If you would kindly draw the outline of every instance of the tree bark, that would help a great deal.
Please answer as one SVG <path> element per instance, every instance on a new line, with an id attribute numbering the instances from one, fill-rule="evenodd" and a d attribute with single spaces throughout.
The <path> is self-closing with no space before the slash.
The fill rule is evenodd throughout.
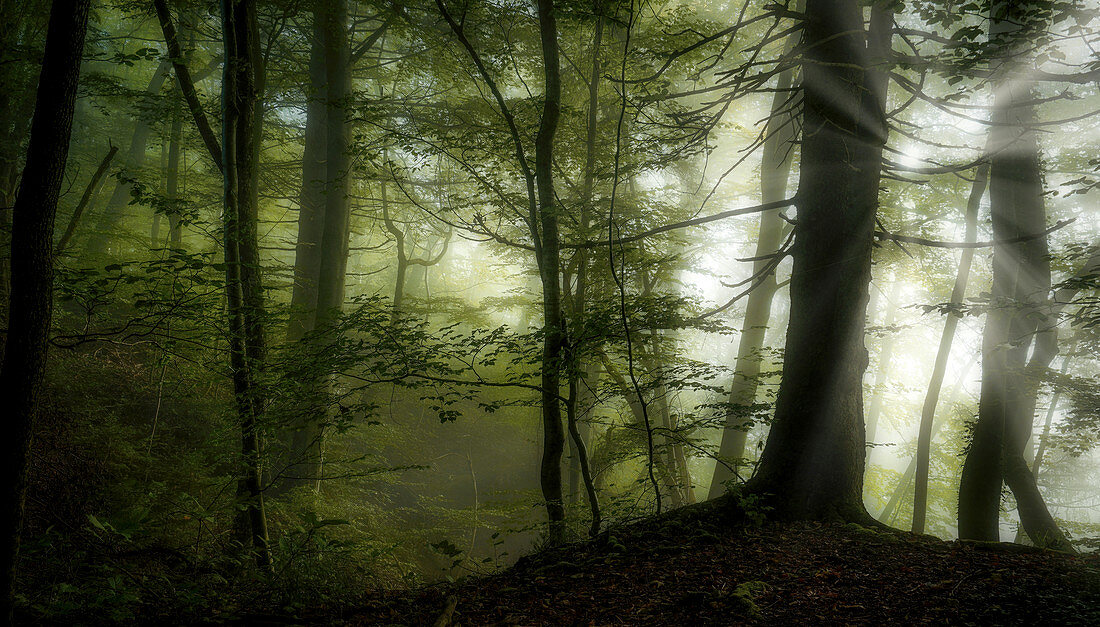
<path id="1" fill-rule="evenodd" d="M 586 340 L 583 336 L 587 311 L 587 300 L 589 285 L 590 255 L 586 247 L 576 250 L 576 287 L 572 294 L 567 296 L 573 326 L 570 335 L 569 365 L 567 369 L 568 398 L 566 402 L 568 431 L 570 435 L 572 461 L 570 465 L 570 495 L 575 499 L 579 492 L 579 484 L 583 481 L 591 515 L 590 536 L 597 534 L 602 523 L 602 513 L 589 462 L 587 425 L 579 423 L 579 415 L 590 406 L 581 399 L 591 399 L 590 387 L 593 377 L 586 367 L 592 357 L 581 350 Z M 593 215 L 595 186 L 601 74 L 601 49 L 605 26 L 605 17 L 600 13 L 595 22 L 592 41 L 591 68 L 588 84 L 588 107 L 586 125 L 584 179 L 582 184 L 579 229 L 582 238 L 587 241 Z"/>
<path id="2" fill-rule="evenodd" d="M 295 277 L 288 341 L 303 341 L 314 331 L 312 351 L 320 356 L 334 340 L 330 333 L 338 321 L 344 302 L 350 227 L 349 179 L 350 163 L 350 140 L 346 109 L 350 88 L 351 61 L 347 31 L 348 9 L 344 0 L 314 4 L 314 37 L 310 60 L 310 92 L 308 101 L 298 239 L 296 248 Z M 279 492 L 302 485 L 319 489 L 323 470 L 323 439 L 331 402 L 334 373 L 317 371 L 306 385 L 299 413 L 287 438 L 286 468 L 278 486 Z"/>
<path id="3" fill-rule="evenodd" d="M 537 8 L 544 75 L 543 108 L 535 144 L 535 167 L 541 247 L 541 274 L 543 293 L 544 333 L 541 386 L 543 429 L 543 445 L 540 480 L 549 520 L 549 540 L 555 544 L 564 541 L 564 509 L 561 470 L 561 462 L 564 446 L 564 434 L 560 403 L 561 371 L 566 344 L 561 298 L 560 271 L 560 245 L 558 227 L 558 213 L 553 184 L 553 162 L 554 138 L 560 117 L 561 91 L 555 0 L 537 0 Z"/>
<path id="4" fill-rule="evenodd" d="M 862 407 L 862 379 L 868 360 L 863 338 L 883 146 L 886 140 L 883 89 L 870 65 L 862 8 L 856 0 L 807 0 L 803 43 L 804 93 L 802 154 L 791 285 L 791 312 L 782 377 L 774 421 L 755 476 L 749 481 L 748 491 L 763 496 L 780 518 L 868 520 L 862 499 L 865 458 L 865 432 Z"/>
<path id="5" fill-rule="evenodd" d="M 309 81 L 307 94 L 301 193 L 299 199 L 298 231 L 296 240 L 293 290 L 291 300 L 291 315 L 287 336 L 289 342 L 298 342 L 314 327 L 320 268 L 320 244 L 324 216 L 326 169 L 325 159 L 327 128 L 326 119 L 327 97 L 325 52 L 320 18 L 315 16 L 309 67 Z"/>
<path id="6" fill-rule="evenodd" d="M 26 162 L 13 210 L 13 232 L 11 262 L 11 286 L 6 348 L 0 372 L 0 397 L 4 398 L 7 428 L 2 447 L 3 480 L 0 485 L 0 621 L 12 623 L 14 577 L 23 521 L 27 462 L 44 377 L 53 304 L 54 246 L 54 221 L 68 155 L 75 101 L 89 13 L 89 0 L 54 1 L 51 10 Z"/>
<path id="7" fill-rule="evenodd" d="M 1051 273 L 1047 237 L 1013 241 L 1044 230 L 1046 214 L 1038 141 L 1033 124 L 1036 117 L 1031 81 L 1017 72 L 1020 62 L 1014 52 L 1030 37 L 1028 11 L 1035 9 L 1032 2 L 1013 3 L 997 2 L 990 7 L 991 36 L 1006 40 L 1006 52 L 996 70 L 999 75 L 995 92 L 991 137 L 990 178 L 991 213 L 995 244 L 994 248 L 992 298 L 984 332 L 982 393 L 971 445 L 964 462 L 959 487 L 959 538 L 992 541 L 1000 540 L 999 523 L 1002 479 L 1008 483 L 1017 499 L 1022 524 L 1036 545 L 1065 550 L 1073 550 L 1047 509 L 1023 456 L 1034 422 L 1034 390 L 1029 390 L 1026 368 L 1029 347 L 1036 338 L 1042 313 L 1049 304 Z M 1045 359 L 1044 369 L 1056 351 L 1056 337 L 1053 346 L 1036 341 L 1036 358 Z"/>
<path id="8" fill-rule="evenodd" d="M 7 308 L 10 292 L 10 268 L 12 221 L 12 210 L 17 192 L 23 143 L 30 126 L 33 114 L 35 82 L 38 77 L 37 69 L 29 60 L 21 59 L 19 42 L 29 40 L 40 27 L 39 16 L 12 2 L 0 3 L 0 83 L 5 87 L 0 92 L 0 325 L 7 329 Z M 0 356 L 3 352 L 4 338 L 0 335 Z"/>
<path id="9" fill-rule="evenodd" d="M 231 368 L 241 430 L 242 466 L 237 492 L 241 515 L 238 521 L 241 539 L 253 552 L 258 567 L 264 571 L 272 568 L 260 471 L 260 429 L 265 403 L 258 380 L 264 357 L 263 298 L 259 264 L 257 230 L 257 193 L 254 174 L 257 158 L 255 108 L 257 64 L 255 0 L 222 0 L 222 17 L 225 57 L 222 104 L 223 108 L 224 230 Z"/>
<path id="10" fill-rule="evenodd" d="M 927 507 L 929 466 L 933 424 L 940 393 L 960 315 L 950 312 L 945 321 L 931 377 L 922 408 L 915 457 L 914 509 L 911 530 L 915 533 L 924 533 Z M 978 211 L 988 183 L 989 169 L 988 163 L 978 166 L 966 210 L 964 242 L 976 242 Z M 974 256 L 974 249 L 968 248 L 961 253 L 960 261 L 950 301 L 951 305 L 961 305 L 964 299 Z"/>

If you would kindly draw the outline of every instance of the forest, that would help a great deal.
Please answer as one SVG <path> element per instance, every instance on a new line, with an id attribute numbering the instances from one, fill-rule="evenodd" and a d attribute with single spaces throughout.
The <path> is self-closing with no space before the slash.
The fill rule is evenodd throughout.
<path id="1" fill-rule="evenodd" d="M 1100 312 L 1100 0 L 0 0 L 0 469 L 0 621 L 4 624 L 425 624 L 1100 624 Z"/>

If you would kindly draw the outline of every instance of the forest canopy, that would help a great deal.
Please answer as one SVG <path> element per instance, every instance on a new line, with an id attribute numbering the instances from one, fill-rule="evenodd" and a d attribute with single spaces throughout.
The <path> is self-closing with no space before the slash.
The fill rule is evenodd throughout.
<path id="1" fill-rule="evenodd" d="M 218 606 L 251 611 L 347 603 L 362 594 L 498 572 L 536 549 L 554 548 L 688 506 L 738 522 L 827 521 L 984 542 L 1017 542 L 1077 555 L 1100 543 L 1100 212 L 1095 204 L 1100 184 L 1100 7 L 1095 0 L 36 0 L 0 0 L 0 396 L 7 403 L 0 498 L 2 617 L 44 622 L 198 616 Z"/>

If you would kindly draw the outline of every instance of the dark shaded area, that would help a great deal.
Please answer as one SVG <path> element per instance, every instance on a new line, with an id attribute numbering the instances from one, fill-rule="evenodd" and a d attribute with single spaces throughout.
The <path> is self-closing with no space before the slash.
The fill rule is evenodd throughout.
<path id="1" fill-rule="evenodd" d="M 339 617 L 319 615 L 301 617 L 308 622 L 343 621 L 355 625 L 433 625 L 447 607 L 447 598 L 457 598 L 452 624 L 763 624 L 1036 624 L 1087 625 L 1100 621 L 1100 558 L 1070 556 L 1034 548 L 947 541 L 896 531 L 881 532 L 853 524 L 770 524 L 732 528 L 682 513 L 609 532 L 598 540 L 533 555 L 499 575 L 447 587 L 433 587 L 414 595 L 372 600 L 366 607 Z"/>

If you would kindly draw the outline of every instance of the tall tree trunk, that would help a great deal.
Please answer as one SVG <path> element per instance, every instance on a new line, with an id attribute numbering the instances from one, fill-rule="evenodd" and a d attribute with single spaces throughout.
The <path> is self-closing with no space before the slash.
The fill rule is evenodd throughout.
<path id="1" fill-rule="evenodd" d="M 567 425 L 570 436 L 572 462 L 570 466 L 570 494 L 575 498 L 579 492 L 579 484 L 583 479 L 592 520 L 590 535 L 598 533 L 602 517 L 598 496 L 591 474 L 587 444 L 587 425 L 579 424 L 579 414 L 588 407 L 581 399 L 591 399 L 590 388 L 592 377 L 585 365 L 592 357 L 582 352 L 580 347 L 586 345 L 586 338 L 581 337 L 586 327 L 587 299 L 589 284 L 590 256 L 586 247 L 576 250 L 576 287 L 569 301 L 572 326 L 568 369 Z M 592 43 L 591 71 L 588 83 L 588 106 L 586 128 L 584 178 L 581 193 L 581 206 L 578 230 L 582 239 L 587 240 L 592 218 L 595 187 L 601 71 L 600 55 L 605 26 L 604 16 L 600 13 L 595 22 Z"/>
<path id="2" fill-rule="evenodd" d="M 89 0 L 54 1 L 51 10 L 26 163 L 13 210 L 13 233 L 11 257 L 11 285 L 6 349 L 0 369 L 0 397 L 4 398 L 7 430 L 2 441 L 3 480 L 0 489 L 0 618 L 6 625 L 12 622 L 14 578 L 23 520 L 28 455 L 44 379 L 53 300 L 54 248 L 54 221 L 68 154 L 77 87 L 89 12 Z"/>
<path id="3" fill-rule="evenodd" d="M 946 318 L 934 364 L 931 379 L 924 399 L 918 433 L 915 463 L 914 509 L 911 530 L 915 533 L 924 533 L 927 507 L 929 466 L 933 424 L 939 397 L 960 315 L 950 312 Z M 976 242 L 978 211 L 988 183 L 989 164 L 981 164 L 976 171 L 965 215 L 965 229 L 964 242 Z M 951 305 L 960 305 L 965 297 L 974 255 L 974 248 L 963 249 L 950 301 Z"/>
<path id="4" fill-rule="evenodd" d="M 231 365 L 241 430 L 242 464 L 237 493 L 241 515 L 238 520 L 242 539 L 253 551 L 259 569 L 271 570 L 271 562 L 261 477 L 260 429 L 265 403 L 258 381 L 264 358 L 263 299 L 258 253 L 256 169 L 258 152 L 256 144 L 256 80 L 258 66 L 255 0 L 222 0 L 222 19 L 225 50 L 225 68 L 223 78 L 223 142 L 225 230 L 224 234 Z"/>
<path id="5" fill-rule="evenodd" d="M 749 418 L 757 396 L 766 333 L 771 320 L 771 307 L 778 288 L 773 270 L 760 279 L 760 283 L 747 297 L 745 316 L 743 320 L 729 398 L 730 409 L 726 416 L 719 451 L 719 457 L 711 481 L 708 498 L 713 499 L 724 493 L 728 482 L 739 474 L 744 461 L 747 437 L 753 423 Z M 767 125 L 760 170 L 761 204 L 785 200 L 796 140 L 796 125 L 791 112 L 792 102 L 791 90 L 794 70 L 787 70 L 780 74 Z M 779 208 L 761 214 L 752 276 L 763 273 L 773 260 L 765 256 L 778 252 L 785 224 Z"/>
<path id="6" fill-rule="evenodd" d="M 350 62 L 347 29 L 348 10 L 346 0 L 330 0 L 318 4 L 324 10 L 320 15 L 325 56 L 326 96 L 325 105 L 326 146 L 325 150 L 326 172 L 324 192 L 324 214 L 321 234 L 316 322 L 315 329 L 325 335 L 319 338 L 326 346 L 335 343 L 331 336 L 344 304 L 346 269 L 348 255 L 350 210 L 349 203 L 349 133 L 345 108 L 350 89 Z M 321 405 L 312 411 L 316 435 L 304 447 L 313 485 L 318 488 L 321 475 L 323 426 L 330 402 L 333 373 L 318 373 L 317 390 L 313 396 L 321 400 Z"/>
<path id="7" fill-rule="evenodd" d="M 31 33 L 39 29 L 38 16 L 13 2 L 0 3 L 0 83 L 5 87 L 0 92 L 0 325 L 7 329 L 7 308 L 10 292 L 10 268 L 12 221 L 12 210 L 17 192 L 23 143 L 30 126 L 33 114 L 35 81 L 38 75 L 29 61 L 21 59 L 19 42 L 28 40 Z M 0 335 L 0 356 L 3 352 L 4 337 Z"/>
<path id="8" fill-rule="evenodd" d="M 308 99 L 299 222 L 288 341 L 302 341 L 310 332 L 331 330 L 343 306 L 350 230 L 348 128 L 345 106 L 350 90 L 350 56 L 346 31 L 347 2 L 339 0 L 335 2 L 316 2 L 313 9 L 314 31 L 309 68 L 310 82 Z M 314 378 L 306 383 L 305 397 L 288 435 L 285 476 L 278 486 L 279 491 L 306 485 L 319 489 L 322 470 L 323 430 L 328 410 L 331 382 L 330 373 L 316 372 Z M 316 339 L 323 344 L 312 348 L 319 354 L 330 339 L 322 334 Z"/>
<path id="9" fill-rule="evenodd" d="M 327 97 L 325 57 L 320 22 L 316 15 L 309 65 L 309 83 L 307 95 L 301 192 L 299 202 L 298 231 L 296 241 L 293 290 L 291 300 L 291 314 L 287 338 L 291 342 L 298 342 L 313 326 L 316 314 L 317 293 L 320 271 L 320 245 L 324 213 L 324 194 L 326 175 L 325 157 L 326 147 L 326 103 Z"/>
<path id="10" fill-rule="evenodd" d="M 994 250 L 992 300 L 983 336 L 983 365 L 982 394 L 972 442 L 964 463 L 959 488 L 959 538 L 998 541 L 1002 477 L 1016 496 L 1021 522 L 1036 545 L 1072 550 L 1047 509 L 1023 455 L 1034 424 L 1034 394 L 1029 394 L 1025 370 L 1028 351 L 1039 328 L 1039 314 L 1047 307 L 1051 283 L 1047 237 L 1031 237 L 1045 230 L 1046 217 L 1038 142 L 1034 128 L 1035 112 L 1031 81 L 1020 77 L 1016 51 L 1027 42 L 1034 22 L 1027 13 L 1036 8 L 1034 2 L 1011 3 L 997 2 L 991 6 L 991 36 L 1008 42 L 999 67 L 991 134 L 990 187 Z M 1036 343 L 1037 354 L 1046 347 Z"/>
<path id="11" fill-rule="evenodd" d="M 106 252 L 113 236 L 112 230 L 116 227 L 131 199 L 132 186 L 128 181 L 118 180 L 112 193 L 84 247 L 85 255 L 98 256 Z M 136 176 L 144 166 L 148 141 L 152 130 L 149 121 L 139 118 L 136 122 L 124 163 L 125 173 L 130 176 Z M 167 77 L 171 66 L 166 60 L 158 65 L 145 91 L 145 97 L 152 98 L 159 94 Z"/>
<path id="12" fill-rule="evenodd" d="M 564 541 L 564 509 L 561 470 L 564 439 L 560 400 L 561 372 L 566 344 L 561 298 L 560 273 L 560 245 L 558 227 L 558 212 L 553 185 L 553 157 L 554 139 L 560 116 L 561 94 L 558 38 L 554 0 L 537 0 L 537 7 L 544 74 L 543 110 L 535 143 L 535 170 L 541 243 L 541 273 L 543 297 L 544 333 L 541 387 L 543 427 L 543 445 L 540 480 L 549 520 L 549 536 L 552 543 Z"/>
<path id="13" fill-rule="evenodd" d="M 868 361 L 863 339 L 883 147 L 887 134 L 884 111 L 884 86 L 871 68 L 868 40 L 873 41 L 882 25 L 873 20 L 870 34 L 864 27 L 862 9 L 856 0 L 807 0 L 803 42 L 804 91 L 802 155 L 791 286 L 791 311 L 783 370 L 774 421 L 755 476 L 749 483 L 749 491 L 764 495 L 780 517 L 870 519 L 862 502 L 865 444 L 862 401 L 862 379 Z M 872 15 L 886 10 L 876 5 Z M 886 32 L 893 26 L 890 14 Z"/>

